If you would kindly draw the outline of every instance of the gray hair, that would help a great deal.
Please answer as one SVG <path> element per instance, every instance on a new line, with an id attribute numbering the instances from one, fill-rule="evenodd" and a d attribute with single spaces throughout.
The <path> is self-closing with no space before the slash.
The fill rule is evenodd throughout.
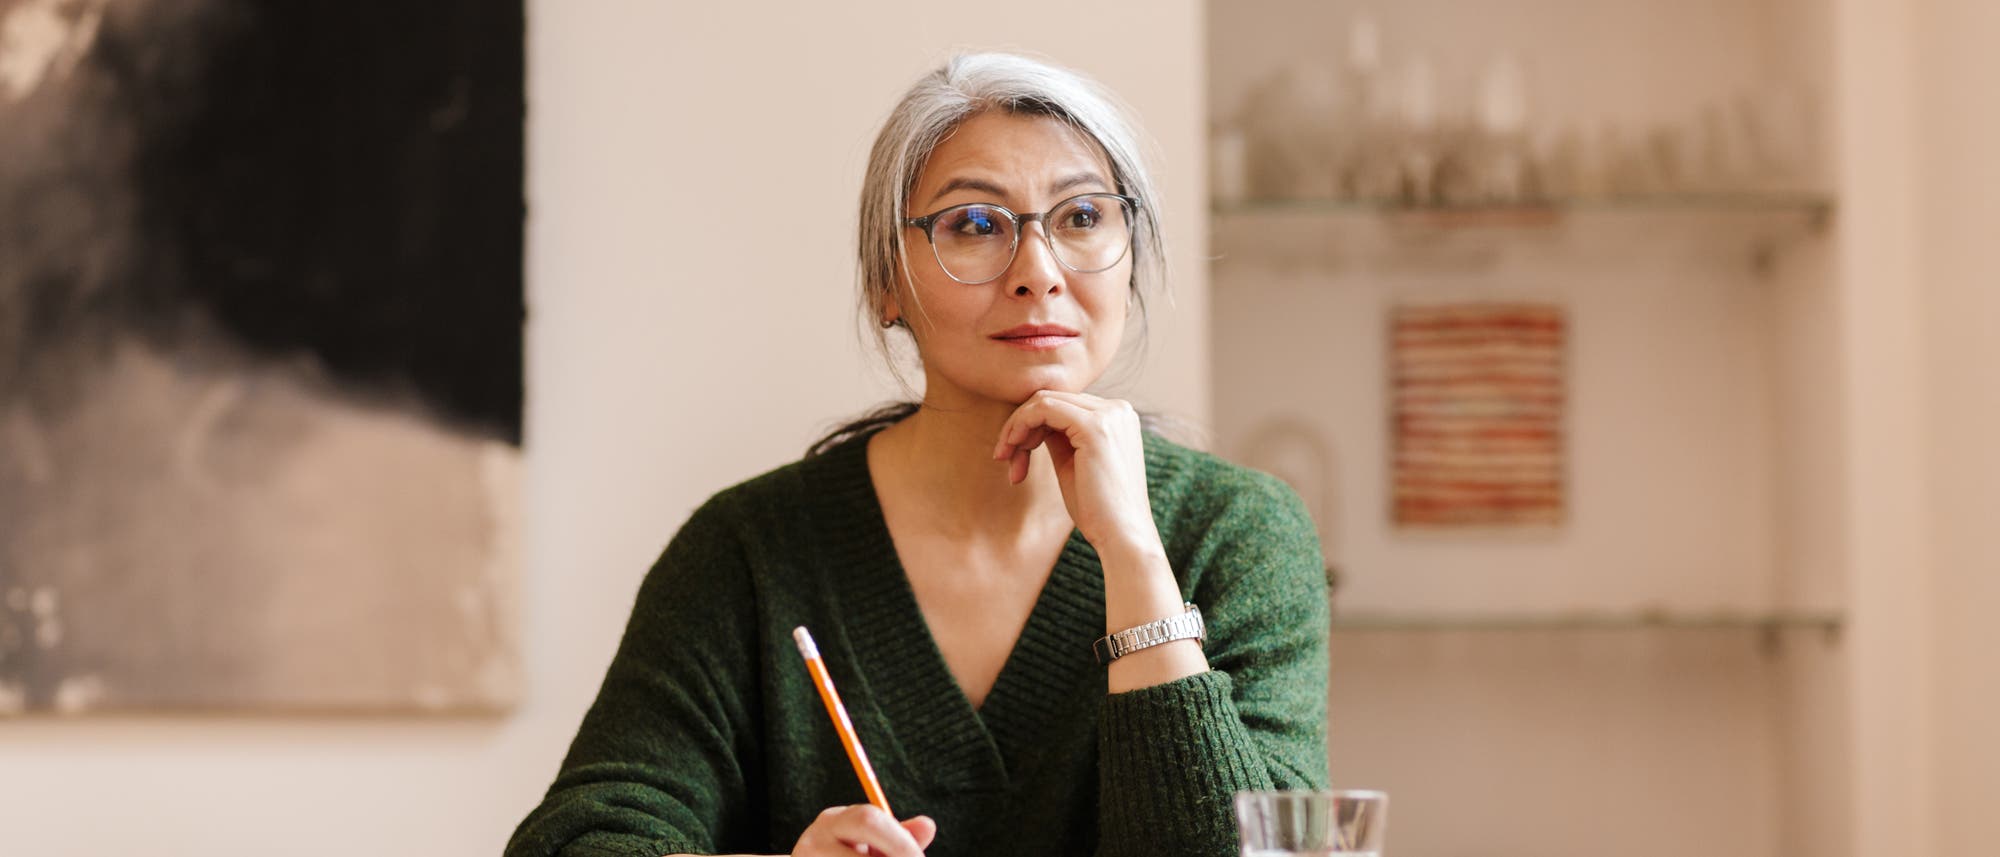
<path id="1" fill-rule="evenodd" d="M 877 348 L 896 372 L 887 332 L 880 324 L 887 302 L 896 295 L 898 268 L 909 277 L 904 220 L 914 215 L 906 207 L 922 169 L 937 145 L 964 121 L 980 113 L 997 110 L 1012 114 L 1050 116 L 1066 123 L 1097 143 L 1110 163 L 1116 190 L 1140 199 L 1133 240 L 1133 273 L 1129 287 L 1140 324 L 1139 347 L 1144 348 L 1146 286 L 1165 284 L 1166 268 L 1155 186 L 1142 154 L 1142 138 L 1126 107 L 1107 89 L 1077 72 L 1023 56 L 1004 53 L 958 54 L 916 82 L 897 104 L 873 143 L 861 193 L 858 229 L 858 280 L 861 312 L 875 336 Z"/>

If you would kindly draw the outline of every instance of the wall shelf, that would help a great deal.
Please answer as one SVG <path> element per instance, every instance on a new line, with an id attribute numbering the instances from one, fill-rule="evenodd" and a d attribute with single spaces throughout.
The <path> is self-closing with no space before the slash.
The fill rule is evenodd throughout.
<path id="1" fill-rule="evenodd" d="M 1576 198 L 1526 203 L 1419 206 L 1356 200 L 1316 199 L 1258 199 L 1219 203 L 1212 208 L 1212 245 L 1218 264 L 1327 270 L 1347 268 L 1489 270 L 1508 264 L 1624 265 L 1650 260 L 1746 266 L 1754 272 L 1767 272 L 1781 252 L 1794 243 L 1825 233 L 1837 210 L 1836 199 L 1830 194 L 1802 192 L 1748 192 Z"/>
<path id="2" fill-rule="evenodd" d="M 1747 630 L 1765 632 L 1789 630 L 1817 631 L 1836 639 L 1845 624 L 1843 615 L 1835 611 L 1703 612 L 1635 611 L 1588 611 L 1484 614 L 1336 610 L 1332 622 L 1335 632 L 1476 631 L 1508 632 L 1517 631 L 1707 630 Z"/>
<path id="3" fill-rule="evenodd" d="M 1475 614 L 1357 611 L 1343 613 L 1336 610 L 1331 624 L 1334 634 L 1427 633 L 1565 633 L 1588 632 L 1615 633 L 1644 632 L 1747 632 L 1755 635 L 1757 650 L 1765 657 L 1775 657 L 1782 649 L 1789 632 L 1815 633 L 1826 646 L 1838 644 L 1844 628 L 1844 615 L 1833 611 L 1725 611 L 1691 612 L 1647 610 L 1633 611 L 1587 611 Z"/>
<path id="4" fill-rule="evenodd" d="M 1836 205 L 1831 194 L 1807 191 L 1744 191 L 1738 192 L 1662 193 L 1637 195 L 1595 196 L 1503 203 L 1415 205 L 1394 202 L 1328 198 L 1252 199 L 1216 203 L 1211 210 L 1220 217 L 1276 212 L 1325 215 L 1352 214 L 1449 220 L 1455 217 L 1487 215 L 1499 220 L 1571 213 L 1634 211 L 1728 212 L 1733 211 L 1759 211 L 1771 213 L 1794 213 L 1814 217 L 1828 217 Z"/>

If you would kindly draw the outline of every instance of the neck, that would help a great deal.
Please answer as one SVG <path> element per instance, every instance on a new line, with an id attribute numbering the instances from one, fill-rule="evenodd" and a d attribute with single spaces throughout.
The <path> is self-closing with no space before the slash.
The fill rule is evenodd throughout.
<path id="1" fill-rule="evenodd" d="M 1071 526 L 1052 464 L 1045 449 L 1033 451 L 1027 477 L 1021 484 L 1008 483 L 1008 461 L 991 459 L 1002 425 L 1017 407 L 1003 402 L 966 402 L 943 406 L 928 400 L 915 414 L 879 432 L 869 452 L 892 487 L 920 501 L 912 506 L 923 510 L 928 524 L 949 537 L 981 541 L 1010 541 L 1058 527 L 1066 531 Z"/>

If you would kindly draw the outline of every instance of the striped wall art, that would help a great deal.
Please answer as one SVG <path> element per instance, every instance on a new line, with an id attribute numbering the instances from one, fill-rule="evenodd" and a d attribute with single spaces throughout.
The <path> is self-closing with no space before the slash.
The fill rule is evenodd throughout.
<path id="1" fill-rule="evenodd" d="M 1565 509 L 1564 442 L 1566 316 L 1562 307 L 1542 304 L 1485 302 L 1399 306 L 1392 313 L 1390 368 L 1393 422 L 1392 518 L 1398 528 L 1429 529 L 1548 527 L 1562 523 Z"/>

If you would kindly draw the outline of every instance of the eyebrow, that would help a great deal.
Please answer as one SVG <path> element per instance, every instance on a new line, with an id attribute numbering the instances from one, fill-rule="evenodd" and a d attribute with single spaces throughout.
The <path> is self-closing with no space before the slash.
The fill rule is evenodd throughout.
<path id="1" fill-rule="evenodd" d="M 1008 192 L 997 184 L 983 179 L 970 177 L 955 177 L 944 184 L 931 198 L 932 204 L 952 192 L 959 190 L 975 190 L 991 194 L 997 197 L 1004 197 Z M 1067 175 L 1049 185 L 1049 193 L 1055 194 L 1080 185 L 1094 183 L 1107 188 L 1110 184 L 1095 172 L 1086 171 Z"/>

